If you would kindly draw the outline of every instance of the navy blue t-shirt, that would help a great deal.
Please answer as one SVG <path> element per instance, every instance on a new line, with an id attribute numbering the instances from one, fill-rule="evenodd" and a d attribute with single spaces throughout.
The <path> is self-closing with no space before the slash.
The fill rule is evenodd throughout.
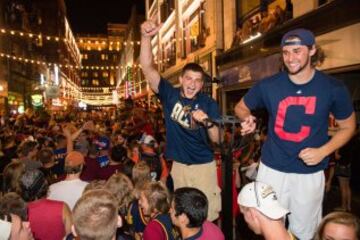
<path id="1" fill-rule="evenodd" d="M 203 126 L 197 124 L 192 121 L 191 115 L 191 111 L 199 109 L 205 112 L 212 119 L 219 119 L 220 117 L 217 103 L 211 98 L 205 94 L 199 92 L 194 99 L 188 99 L 181 96 L 179 88 L 174 88 L 166 79 L 161 79 L 159 85 L 159 91 L 158 96 L 163 106 L 163 110 L 165 118 L 167 141 L 165 157 L 186 164 L 201 164 L 211 162 L 213 159 L 213 151 L 209 145 L 207 131 Z"/>
<path id="2" fill-rule="evenodd" d="M 61 149 L 56 149 L 53 151 L 54 155 L 54 157 L 56 164 L 54 166 L 54 173 L 58 175 L 60 175 L 64 174 L 64 171 L 65 157 L 67 153 L 67 148 L 59 148 Z"/>
<path id="3" fill-rule="evenodd" d="M 268 137 L 263 146 L 261 160 L 264 164 L 279 171 L 291 173 L 313 173 L 325 169 L 328 163 L 328 157 L 315 166 L 307 166 L 298 156 L 301 150 L 309 147 L 316 148 L 325 144 L 328 140 L 328 119 L 330 112 L 334 115 L 336 119 L 346 119 L 352 114 L 353 110 L 351 98 L 344 84 L 337 80 L 319 71 L 316 71 L 313 78 L 306 84 L 297 85 L 290 80 L 286 72 L 282 72 L 259 82 L 245 95 L 244 100 L 247 107 L 252 110 L 259 108 L 266 108 L 269 114 Z"/>

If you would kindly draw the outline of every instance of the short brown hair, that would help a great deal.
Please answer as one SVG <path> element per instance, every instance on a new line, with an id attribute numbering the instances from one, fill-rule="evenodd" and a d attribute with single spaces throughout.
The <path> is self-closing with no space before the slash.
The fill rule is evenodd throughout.
<path id="1" fill-rule="evenodd" d="M 115 197 L 110 192 L 103 189 L 98 189 L 96 190 L 92 190 L 84 194 L 77 202 L 74 207 L 73 212 L 73 221 L 76 233 L 81 240 L 111 240 L 115 236 L 117 228 L 118 214 L 118 210 Z"/>
<path id="2" fill-rule="evenodd" d="M 328 223 L 332 223 L 344 225 L 349 227 L 353 227 L 355 232 L 356 238 L 356 239 L 360 239 L 360 229 L 359 227 L 360 223 L 358 218 L 352 214 L 351 213 L 343 212 L 332 212 L 325 216 L 321 222 L 319 226 L 315 236 L 315 240 L 322 240 L 323 238 L 324 230 L 325 228 Z"/>
<path id="3" fill-rule="evenodd" d="M 6 166 L 3 172 L 3 189 L 2 189 L 4 193 L 9 192 L 16 192 L 20 194 L 21 194 L 21 192 L 20 179 L 25 172 L 25 165 L 23 162 L 16 160 L 17 161 L 13 161 L 7 165 Z"/>
<path id="4" fill-rule="evenodd" d="M 190 63 L 186 64 L 183 68 L 181 72 L 181 76 L 185 76 L 184 75 L 186 72 L 187 71 L 200 72 L 202 75 L 202 79 L 204 79 L 204 77 L 205 73 L 203 69 L 199 64 L 195 63 Z"/>
<path id="5" fill-rule="evenodd" d="M 168 190 L 164 184 L 160 182 L 146 182 L 141 191 L 145 196 L 148 201 L 149 205 L 149 212 L 152 213 L 168 213 L 170 208 L 170 196 Z"/>
<path id="6" fill-rule="evenodd" d="M 53 155 L 54 157 L 53 151 L 49 148 L 44 148 L 40 150 L 37 154 L 37 160 L 41 162 L 42 164 L 46 164 L 54 161 Z"/>

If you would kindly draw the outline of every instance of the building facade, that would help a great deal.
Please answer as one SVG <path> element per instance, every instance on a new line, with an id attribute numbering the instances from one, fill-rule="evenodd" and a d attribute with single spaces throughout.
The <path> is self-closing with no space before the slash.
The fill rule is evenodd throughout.
<path id="1" fill-rule="evenodd" d="M 110 105 L 113 101 L 112 95 L 116 87 L 120 74 L 120 69 L 119 65 L 120 59 L 120 53 L 122 49 L 125 36 L 126 25 L 122 24 L 108 24 L 107 28 L 108 32 L 106 35 L 81 35 L 77 36 L 77 43 L 80 49 L 82 62 L 81 71 L 81 97 L 78 99 L 90 105 Z"/>
<path id="2" fill-rule="evenodd" d="M 7 84 L 5 100 L 9 109 L 15 112 L 22 112 L 25 108 L 33 106 L 33 100 L 34 94 L 38 98 L 42 96 L 46 103 L 52 105 L 52 99 L 57 99 L 53 102 L 58 105 L 66 98 L 66 102 L 74 96 L 78 90 L 73 83 L 79 82 L 80 54 L 76 44 L 70 27 L 66 18 L 66 9 L 64 1 L 57 1 L 35 0 L 30 2 L 26 1 L 1 1 L 1 61 L 0 66 L 5 73 L 3 79 Z"/>
<path id="3" fill-rule="evenodd" d="M 125 39 L 123 43 L 123 48 L 121 52 L 120 63 L 119 61 L 120 76 L 119 80 L 117 84 L 117 91 L 120 98 L 125 99 L 130 97 L 134 98 L 138 98 L 146 96 L 147 90 L 146 83 L 142 74 L 141 69 L 139 64 L 140 42 L 140 29 L 139 27 L 144 20 L 144 16 L 139 13 L 137 8 L 134 5 L 132 8 L 130 17 L 128 21 L 125 35 Z"/>

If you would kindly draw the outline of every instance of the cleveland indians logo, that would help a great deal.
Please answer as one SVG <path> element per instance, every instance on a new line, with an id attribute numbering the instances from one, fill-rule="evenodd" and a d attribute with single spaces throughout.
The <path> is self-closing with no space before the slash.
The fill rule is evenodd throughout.
<path id="1" fill-rule="evenodd" d="M 310 135 L 311 130 L 311 126 L 302 125 L 299 132 L 294 133 L 285 131 L 284 127 L 287 111 L 290 106 L 304 106 L 306 115 L 314 115 L 315 111 L 316 103 L 316 97 L 292 96 L 293 97 L 288 97 L 284 99 L 279 103 L 275 121 L 275 125 L 274 130 L 278 137 L 284 140 L 295 142 L 301 142 Z"/>

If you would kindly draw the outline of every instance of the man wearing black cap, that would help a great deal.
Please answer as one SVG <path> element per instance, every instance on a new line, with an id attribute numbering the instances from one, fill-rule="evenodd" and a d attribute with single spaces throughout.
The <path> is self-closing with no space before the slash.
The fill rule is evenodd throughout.
<path id="1" fill-rule="evenodd" d="M 266 108 L 269 113 L 268 137 L 263 146 L 261 160 L 257 180 L 271 185 L 279 197 L 280 203 L 290 210 L 289 221 L 289 227 L 291 232 L 301 239 L 311 239 L 322 216 L 322 204 L 324 188 L 324 176 L 323 171 L 328 163 L 328 155 L 346 143 L 351 137 L 355 128 L 355 118 L 351 98 L 344 84 L 314 68 L 319 61 L 313 33 L 305 29 L 297 29 L 289 32 L 284 35 L 281 42 L 282 57 L 286 70 L 256 83 L 236 106 L 235 111 L 237 115 L 242 121 L 242 134 L 252 133 L 256 127 L 255 117 L 251 114 L 251 110 Z M 328 124 L 328 117 L 330 113 L 334 115 L 339 125 L 339 129 L 329 141 L 327 134 Z"/>

